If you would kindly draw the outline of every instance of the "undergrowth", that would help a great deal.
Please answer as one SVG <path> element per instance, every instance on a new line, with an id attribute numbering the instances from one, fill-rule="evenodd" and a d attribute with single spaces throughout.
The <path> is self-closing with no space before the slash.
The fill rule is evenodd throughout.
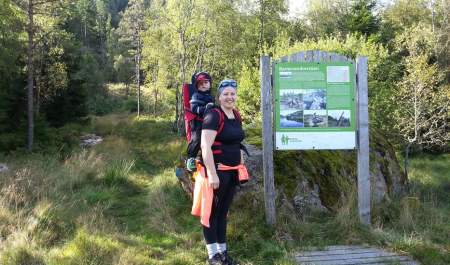
<path id="1" fill-rule="evenodd" d="M 167 119 L 146 117 L 137 118 L 127 115 L 116 114 L 91 119 L 91 124 L 82 129 L 105 137 L 102 143 L 90 149 L 75 148 L 72 152 L 65 154 L 45 152 L 28 155 L 18 153 L 1 157 L 0 160 L 8 165 L 9 171 L 0 174 L 0 264 L 15 265 L 23 264 L 50 265 L 80 265 L 201 264 L 205 263 L 206 253 L 199 220 L 190 215 L 190 200 L 180 186 L 174 172 L 174 167 L 185 148 L 185 140 L 171 131 L 172 125 Z M 258 219 L 245 218 L 252 221 L 241 225 L 241 220 L 250 214 L 244 209 L 234 207 L 230 220 L 229 242 L 231 254 L 241 260 L 243 264 L 292 264 L 286 251 L 274 233 L 264 225 L 262 210 L 258 214 Z"/>
<path id="2" fill-rule="evenodd" d="M 8 164 L 9 171 L 0 174 L 0 264 L 11 265 L 83 265 L 204 264 L 206 256 L 199 220 L 190 215 L 190 200 L 179 185 L 173 170 L 185 148 L 185 140 L 172 132 L 170 119 L 145 117 L 137 118 L 128 115 L 116 114 L 93 119 L 83 130 L 101 135 L 105 139 L 102 143 L 90 149 L 75 148 L 70 152 L 58 153 L 14 154 L 0 157 L 1 162 Z M 230 253 L 244 264 L 293 264 L 292 254 L 299 250 L 341 244 L 360 244 L 377 246 L 412 255 L 423 264 L 438 265 L 450 264 L 450 200 L 448 194 L 450 190 L 450 155 L 422 156 L 411 159 L 410 180 L 410 190 L 408 196 L 390 201 L 374 209 L 371 228 L 360 225 L 356 210 L 356 191 L 354 190 L 340 203 L 336 213 L 312 213 L 306 216 L 298 217 L 281 196 L 277 201 L 277 225 L 274 229 L 265 224 L 263 190 L 257 190 L 241 193 L 234 202 L 230 213 L 228 230 Z M 257 133 L 250 131 L 249 138 L 257 144 Z"/>

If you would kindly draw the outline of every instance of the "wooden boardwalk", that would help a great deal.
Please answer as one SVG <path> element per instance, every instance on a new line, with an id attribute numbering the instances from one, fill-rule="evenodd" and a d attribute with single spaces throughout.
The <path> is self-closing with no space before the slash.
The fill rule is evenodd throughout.
<path id="1" fill-rule="evenodd" d="M 419 265 L 419 263 L 406 256 L 371 247 L 359 246 L 329 246 L 322 250 L 307 251 L 299 253 L 294 256 L 299 265 Z"/>

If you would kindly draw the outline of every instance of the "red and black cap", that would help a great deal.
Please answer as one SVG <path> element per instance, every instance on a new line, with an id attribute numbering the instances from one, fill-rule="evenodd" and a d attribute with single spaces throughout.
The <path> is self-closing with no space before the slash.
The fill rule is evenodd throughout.
<path id="1" fill-rule="evenodd" d="M 206 72 L 200 72 L 195 75 L 195 83 L 197 88 L 197 84 L 201 81 L 204 81 L 209 80 L 207 81 L 211 82 L 211 76 Z"/>

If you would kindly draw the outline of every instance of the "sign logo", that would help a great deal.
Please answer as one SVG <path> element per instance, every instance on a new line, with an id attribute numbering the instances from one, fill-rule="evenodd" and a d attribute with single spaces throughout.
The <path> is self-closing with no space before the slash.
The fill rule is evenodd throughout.
<path id="1" fill-rule="evenodd" d="M 287 135 L 283 134 L 282 133 L 281 142 L 282 140 L 282 145 L 288 145 L 289 141 L 289 137 Z"/>
<path id="2" fill-rule="evenodd" d="M 283 145 L 289 145 L 289 143 L 298 143 L 302 142 L 302 140 L 295 137 L 289 137 L 288 135 L 282 134 L 281 139 L 282 146 Z"/>

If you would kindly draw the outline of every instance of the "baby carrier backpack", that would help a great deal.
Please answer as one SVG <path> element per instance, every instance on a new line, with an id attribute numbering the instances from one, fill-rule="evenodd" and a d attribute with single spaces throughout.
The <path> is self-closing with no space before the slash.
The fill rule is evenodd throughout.
<path id="1" fill-rule="evenodd" d="M 182 97 L 184 112 L 185 129 L 187 142 L 190 142 L 191 138 L 191 121 L 196 120 L 202 121 L 202 120 L 197 114 L 192 112 L 191 110 L 191 106 L 190 101 L 195 91 L 195 80 L 197 73 L 194 73 L 191 78 L 191 83 L 189 84 L 187 83 L 183 83 L 182 88 Z"/>

